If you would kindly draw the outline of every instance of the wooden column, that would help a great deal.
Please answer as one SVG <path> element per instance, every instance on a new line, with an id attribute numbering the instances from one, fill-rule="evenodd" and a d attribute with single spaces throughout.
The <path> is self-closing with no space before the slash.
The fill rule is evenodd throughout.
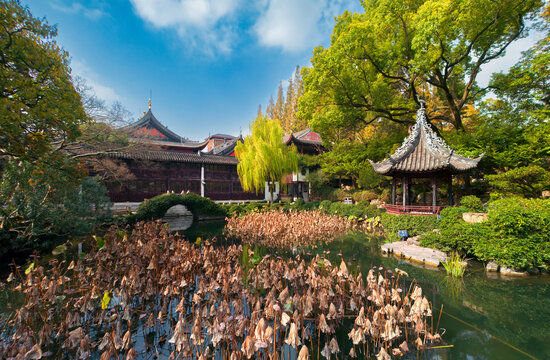
<path id="1" fill-rule="evenodd" d="M 432 180 L 432 202 L 433 210 L 435 213 L 435 211 L 437 204 L 437 189 L 436 176 L 434 173 Z"/>
<path id="2" fill-rule="evenodd" d="M 407 204 L 408 198 L 408 185 L 407 180 L 408 180 L 406 176 L 403 176 L 403 185 L 402 183 L 403 189 L 403 209 L 404 211 Z"/>
<path id="3" fill-rule="evenodd" d="M 449 205 L 449 206 L 453 206 L 453 196 L 452 179 L 452 175 L 449 175 L 448 195 Z"/>
<path id="4" fill-rule="evenodd" d="M 200 194 L 203 198 L 205 195 L 205 170 L 204 165 L 205 164 L 201 165 L 201 173 L 200 190 Z"/>
<path id="5" fill-rule="evenodd" d="M 396 180 L 395 176 L 391 179 L 393 179 L 392 184 L 392 205 L 396 205 Z"/>

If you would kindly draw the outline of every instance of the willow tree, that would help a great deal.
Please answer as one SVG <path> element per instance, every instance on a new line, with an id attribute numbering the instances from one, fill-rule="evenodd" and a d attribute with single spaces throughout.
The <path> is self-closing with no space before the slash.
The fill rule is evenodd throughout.
<path id="1" fill-rule="evenodd" d="M 259 114 L 255 120 L 250 126 L 251 135 L 247 136 L 243 142 L 239 142 L 235 149 L 235 154 L 239 162 L 237 169 L 241 184 L 245 191 L 255 191 L 257 194 L 268 183 L 272 203 L 276 182 L 282 183 L 284 175 L 289 174 L 298 170 L 298 155 L 295 146 L 288 147 L 282 140 L 284 134 L 278 121 L 270 119 L 263 114 Z"/>

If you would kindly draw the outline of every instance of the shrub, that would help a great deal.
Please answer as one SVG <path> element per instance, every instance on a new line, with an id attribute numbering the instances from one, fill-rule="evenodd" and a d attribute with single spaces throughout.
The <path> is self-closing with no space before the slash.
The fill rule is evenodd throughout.
<path id="1" fill-rule="evenodd" d="M 371 190 L 364 190 L 362 191 L 358 191 L 352 194 L 353 200 L 357 202 L 362 201 L 370 201 L 378 198 L 378 194 L 375 192 Z"/>
<path id="2" fill-rule="evenodd" d="M 384 189 L 380 195 L 379 195 L 378 199 L 383 201 L 384 203 L 388 203 L 391 199 L 391 190 L 389 189 Z"/>
<path id="3" fill-rule="evenodd" d="M 484 212 L 485 208 L 481 200 L 477 197 L 473 195 L 468 195 L 470 196 L 464 196 L 460 201 L 460 206 L 466 208 L 468 212 Z"/>
<path id="4" fill-rule="evenodd" d="M 292 209 L 295 210 L 300 211 L 305 209 L 305 202 L 302 198 L 298 198 L 291 206 Z"/>
<path id="5" fill-rule="evenodd" d="M 341 189 L 334 189 L 332 192 L 330 201 L 331 200 L 334 201 L 343 201 L 347 198 L 351 196 L 351 193 L 345 190 Z"/>
<path id="6" fill-rule="evenodd" d="M 329 200 L 324 200 L 320 203 L 319 208 L 319 209 L 326 213 L 329 213 L 332 202 Z"/>
<path id="7" fill-rule="evenodd" d="M 184 195 L 176 194 L 164 194 L 156 196 L 143 202 L 137 209 L 135 214 L 127 216 L 126 221 L 130 223 L 139 221 L 143 221 L 159 219 L 163 217 L 168 209 L 175 205 L 180 204 L 186 206 L 188 210 L 192 212 L 195 218 L 202 215 L 219 216 L 227 216 L 227 211 L 225 208 L 209 199 L 193 193 L 188 193 Z"/>
<path id="8" fill-rule="evenodd" d="M 439 226 L 439 233 L 429 232 L 421 238 L 421 245 L 433 247 L 446 251 L 456 250 L 468 253 L 483 261 L 494 261 L 500 264 L 516 268 L 540 267 L 547 268 L 550 263 L 550 238 L 547 233 L 550 229 L 550 200 L 514 198 L 507 198 L 490 203 L 488 210 L 488 221 L 482 223 L 470 224 L 462 220 L 462 213 L 468 209 L 464 207 L 447 208 L 441 212 L 442 217 Z"/>
<path id="9" fill-rule="evenodd" d="M 488 209 L 488 220 L 496 231 L 503 235 L 507 235 L 522 236 L 526 237 L 535 234 L 545 234 L 547 237 L 550 230 L 550 200 L 532 199 L 526 199 L 515 197 L 490 202 Z"/>
<path id="10" fill-rule="evenodd" d="M 381 217 L 381 223 L 385 230 L 387 239 L 391 241 L 395 241 L 399 240 L 398 231 L 401 230 L 407 230 L 410 237 L 422 234 L 434 230 L 438 225 L 438 221 L 436 216 L 428 215 L 424 216 L 412 215 L 396 215 L 385 213 L 383 213 Z"/>

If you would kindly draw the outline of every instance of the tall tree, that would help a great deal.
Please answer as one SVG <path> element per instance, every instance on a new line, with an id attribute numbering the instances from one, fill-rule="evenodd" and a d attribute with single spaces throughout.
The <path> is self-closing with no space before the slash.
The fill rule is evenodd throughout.
<path id="1" fill-rule="evenodd" d="M 9 0 L 0 2 L 0 82 L 2 86 L 0 94 L 0 155 L 23 160 L 36 161 L 53 150 L 51 145 L 54 141 L 61 145 L 65 140 L 72 141 L 79 136 L 79 125 L 87 120 L 79 95 L 75 90 L 71 79 L 67 53 L 61 49 L 53 39 L 57 33 L 56 28 L 32 16 L 28 9 L 22 7 L 18 1 Z"/>
<path id="2" fill-rule="evenodd" d="M 289 147 L 282 142 L 283 133 L 282 129 L 277 120 L 270 119 L 261 113 L 250 126 L 251 135 L 247 136 L 243 142 L 239 142 L 235 148 L 235 154 L 239 162 L 237 169 L 242 186 L 244 190 L 258 192 L 264 189 L 267 181 L 272 201 L 276 182 L 282 183 L 284 174 L 290 174 L 298 169 L 298 153 L 294 146 Z"/>
<path id="3" fill-rule="evenodd" d="M 104 209 L 99 203 L 105 204 L 105 188 L 94 179 L 83 180 L 87 174 L 87 170 L 76 156 L 66 156 L 67 145 L 77 141 L 82 126 L 89 124 L 89 119 L 81 102 L 81 98 L 73 84 L 68 63 L 68 54 L 55 43 L 56 28 L 34 17 L 27 8 L 22 7 L 17 0 L 0 1 L 0 82 L 2 86 L 0 94 L 0 157 L 5 161 L 2 165 L 2 179 L 0 185 L 0 240 L 27 239 L 48 233 L 59 234 L 85 228 L 75 225 L 81 220 L 92 226 L 95 219 L 90 218 L 91 208 L 90 199 L 97 200 L 92 209 L 99 211 Z"/>
<path id="4" fill-rule="evenodd" d="M 410 123 L 418 106 L 417 97 L 425 97 L 426 86 L 430 86 L 447 109 L 436 114 L 428 114 L 428 118 L 444 120 L 461 132 L 464 128 L 463 119 L 465 107 L 484 90 L 477 87 L 476 78 L 483 65 L 503 55 L 510 43 L 526 34 L 525 20 L 533 17 L 542 4 L 541 0 L 516 1 L 512 0 L 495 1 L 491 0 L 366 0 L 362 2 L 364 13 L 345 13 L 338 17 L 331 39 L 330 48 L 316 47 L 311 61 L 312 67 L 303 69 L 304 93 L 300 101 L 300 117 L 304 118 L 327 140 L 337 139 L 339 130 L 354 131 L 382 118 L 395 122 Z"/>

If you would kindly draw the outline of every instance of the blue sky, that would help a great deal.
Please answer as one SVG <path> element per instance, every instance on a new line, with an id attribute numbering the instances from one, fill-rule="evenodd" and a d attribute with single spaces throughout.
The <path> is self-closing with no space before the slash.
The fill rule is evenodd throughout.
<path id="1" fill-rule="evenodd" d="M 58 28 L 57 42 L 70 54 L 73 74 L 84 77 L 99 97 L 109 102 L 120 101 L 136 118 L 146 109 L 150 93 L 152 93 L 152 111 L 159 120 L 180 135 L 195 140 L 201 140 L 214 133 L 238 135 L 240 128 L 246 135 L 249 123 L 255 118 L 259 103 L 264 109 L 271 95 L 276 96 L 279 82 L 289 78 L 297 65 L 308 66 L 314 47 L 318 45 L 328 46 L 335 16 L 346 10 L 360 11 L 359 0 L 127 0 L 91 0 L 87 1 L 67 0 L 21 0 L 36 17 L 44 17 Z M 491 72 L 505 70 L 519 59 L 521 51 L 526 50 L 537 40 L 535 34 L 511 45 L 506 56 L 488 65 L 479 77 L 480 84 L 486 84 Z"/>

